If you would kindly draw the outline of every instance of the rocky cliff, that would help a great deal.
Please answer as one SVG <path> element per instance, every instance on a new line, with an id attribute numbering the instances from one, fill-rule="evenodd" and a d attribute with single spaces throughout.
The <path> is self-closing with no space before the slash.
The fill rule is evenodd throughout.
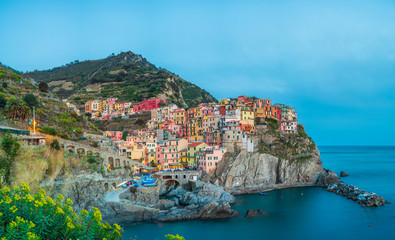
<path id="1" fill-rule="evenodd" d="M 98 208 L 102 213 L 103 219 L 109 222 L 126 222 L 149 221 L 170 221 L 200 219 L 206 219 L 230 217 L 239 214 L 231 208 L 230 203 L 234 202 L 235 198 L 221 187 L 213 185 L 209 183 L 201 182 L 194 183 L 194 191 L 188 191 L 181 187 L 173 189 L 167 197 L 171 199 L 159 199 L 159 189 L 155 188 L 131 188 L 118 190 L 117 192 L 110 192 L 105 189 L 106 184 L 110 185 L 114 182 L 118 183 L 124 181 L 121 179 L 104 177 L 100 174 L 91 172 L 78 172 L 71 178 L 66 179 L 62 177 L 58 177 L 54 182 L 42 185 L 48 193 L 54 197 L 61 193 L 64 197 L 69 198 L 73 201 L 75 211 L 79 211 L 83 209 L 90 209 L 94 207 Z"/>
<path id="2" fill-rule="evenodd" d="M 278 131 L 278 126 L 270 126 L 266 127 L 258 126 L 256 135 L 251 137 L 255 143 L 255 152 L 249 152 L 235 148 L 235 152 L 226 153 L 223 159 L 214 171 L 204 176 L 203 180 L 223 187 L 234 194 L 252 193 L 259 191 L 289 187 L 323 185 L 326 181 L 333 182 L 338 182 L 337 176 L 330 171 L 323 169 L 320 154 L 314 142 L 305 134 L 302 125 L 299 134 L 287 135 L 280 135 Z"/>

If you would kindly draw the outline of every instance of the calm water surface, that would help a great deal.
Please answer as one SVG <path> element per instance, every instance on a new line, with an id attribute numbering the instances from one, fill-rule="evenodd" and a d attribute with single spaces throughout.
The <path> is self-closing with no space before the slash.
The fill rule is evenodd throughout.
<path id="1" fill-rule="evenodd" d="M 328 192 L 320 188 L 295 188 L 270 192 L 267 196 L 253 195 L 238 196 L 239 202 L 232 207 L 240 212 L 240 216 L 231 219 L 203 221 L 197 220 L 193 221 L 169 223 L 140 223 L 124 226 L 124 239 L 128 239 L 136 236 L 137 239 L 163 239 L 167 233 L 183 235 L 187 240 L 249 239 L 381 239 L 395 239 L 395 210 L 394 205 L 374 208 L 364 208 L 352 201 Z M 319 147 L 324 167 L 332 170 L 338 173 L 342 170 L 350 174 L 350 176 L 342 179 L 346 183 L 352 184 L 365 190 L 374 192 L 395 204 L 395 147 L 365 147 L 328 146 Z M 258 208 L 267 211 L 267 215 L 258 218 L 248 219 L 243 218 L 244 213 L 251 208 Z"/>

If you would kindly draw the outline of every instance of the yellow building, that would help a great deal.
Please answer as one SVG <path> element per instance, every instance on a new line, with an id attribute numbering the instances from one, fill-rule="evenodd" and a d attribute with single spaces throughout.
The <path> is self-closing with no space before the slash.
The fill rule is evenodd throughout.
<path id="1" fill-rule="evenodd" d="M 248 110 L 242 110 L 241 113 L 241 120 L 254 120 L 255 118 L 255 116 L 254 111 Z"/>
<path id="2" fill-rule="evenodd" d="M 174 117 L 175 124 L 179 125 L 183 125 L 187 122 L 186 111 L 183 109 L 179 110 L 175 110 L 174 113 L 173 111 Z"/>
<path id="3" fill-rule="evenodd" d="M 193 142 L 195 143 L 191 143 L 188 145 L 187 154 L 187 158 L 188 166 L 191 167 L 196 167 L 198 166 L 197 159 L 198 159 L 197 156 L 198 152 L 199 152 L 203 151 L 206 146 L 207 145 L 203 142 Z"/>
<path id="4" fill-rule="evenodd" d="M 157 144 L 154 142 L 147 142 L 146 147 L 147 151 L 146 152 L 147 156 L 146 158 L 148 159 L 148 163 L 155 162 L 155 164 L 158 164 L 156 160 L 156 152 Z"/>
<path id="5" fill-rule="evenodd" d="M 228 98 L 224 99 L 222 99 L 219 103 L 220 106 L 228 105 L 230 101 L 230 99 Z"/>

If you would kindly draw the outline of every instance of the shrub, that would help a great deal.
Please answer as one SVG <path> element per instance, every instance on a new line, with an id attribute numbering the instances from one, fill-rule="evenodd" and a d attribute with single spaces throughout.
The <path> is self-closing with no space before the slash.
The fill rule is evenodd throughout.
<path id="1" fill-rule="evenodd" d="M 2 87 L 5 88 L 9 87 L 8 86 L 7 82 L 3 81 L 2 83 Z"/>
<path id="2" fill-rule="evenodd" d="M 51 149 L 58 150 L 62 149 L 61 148 L 58 140 L 56 139 L 54 139 L 50 144 Z"/>
<path id="3" fill-rule="evenodd" d="M 47 83 L 41 82 L 39 85 L 39 87 L 40 91 L 44 92 L 48 92 L 48 90 L 49 88 Z"/>
<path id="4" fill-rule="evenodd" d="M 51 135 L 55 136 L 56 134 L 57 136 L 57 132 L 54 128 L 50 127 L 43 127 L 39 130 L 41 130 L 41 132 Z"/>
<path id="5" fill-rule="evenodd" d="M 102 218 L 99 210 L 93 207 L 91 211 L 82 210 L 78 215 L 73 211 L 71 199 L 65 200 L 60 193 L 55 200 L 46 195 L 45 191 L 41 188 L 33 197 L 30 193 L 30 188 L 26 183 L 22 183 L 21 187 L 15 187 L 12 189 L 5 187 L 0 190 L 0 236 L 3 239 L 29 239 L 33 240 L 38 239 L 84 239 L 88 240 L 105 239 L 112 240 L 121 239 L 121 228 L 116 223 L 112 226 L 107 223 L 101 223 Z"/>
<path id="6" fill-rule="evenodd" d="M 13 163 L 15 158 L 18 154 L 19 153 L 20 145 L 16 138 L 15 138 L 9 133 L 7 133 L 3 138 L 1 142 L 0 147 L 4 152 L 6 156 L 0 156 L 0 180 L 1 187 L 3 184 L 3 180 L 5 184 L 9 184 L 10 182 L 11 171 Z M 2 209 L 0 207 L 0 214 Z"/>
<path id="7" fill-rule="evenodd" d="M 165 239 L 168 240 L 185 240 L 185 238 L 181 236 L 180 237 L 177 233 L 177 235 L 167 234 L 166 236 L 165 234 Z"/>
<path id="8" fill-rule="evenodd" d="M 93 141 L 92 143 L 92 147 L 97 148 L 99 147 L 99 143 L 97 141 Z"/>
<path id="9" fill-rule="evenodd" d="M 279 121 L 275 119 L 269 118 L 265 118 L 266 123 L 267 121 L 268 127 L 268 128 L 274 130 L 278 130 L 280 126 Z"/>

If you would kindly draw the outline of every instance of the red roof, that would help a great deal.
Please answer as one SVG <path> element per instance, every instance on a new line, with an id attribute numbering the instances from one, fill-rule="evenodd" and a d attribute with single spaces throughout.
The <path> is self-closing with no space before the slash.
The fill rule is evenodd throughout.
<path id="1" fill-rule="evenodd" d="M 188 143 L 188 147 L 195 147 L 200 145 L 204 143 L 205 142 L 194 142 L 189 144 Z"/>

